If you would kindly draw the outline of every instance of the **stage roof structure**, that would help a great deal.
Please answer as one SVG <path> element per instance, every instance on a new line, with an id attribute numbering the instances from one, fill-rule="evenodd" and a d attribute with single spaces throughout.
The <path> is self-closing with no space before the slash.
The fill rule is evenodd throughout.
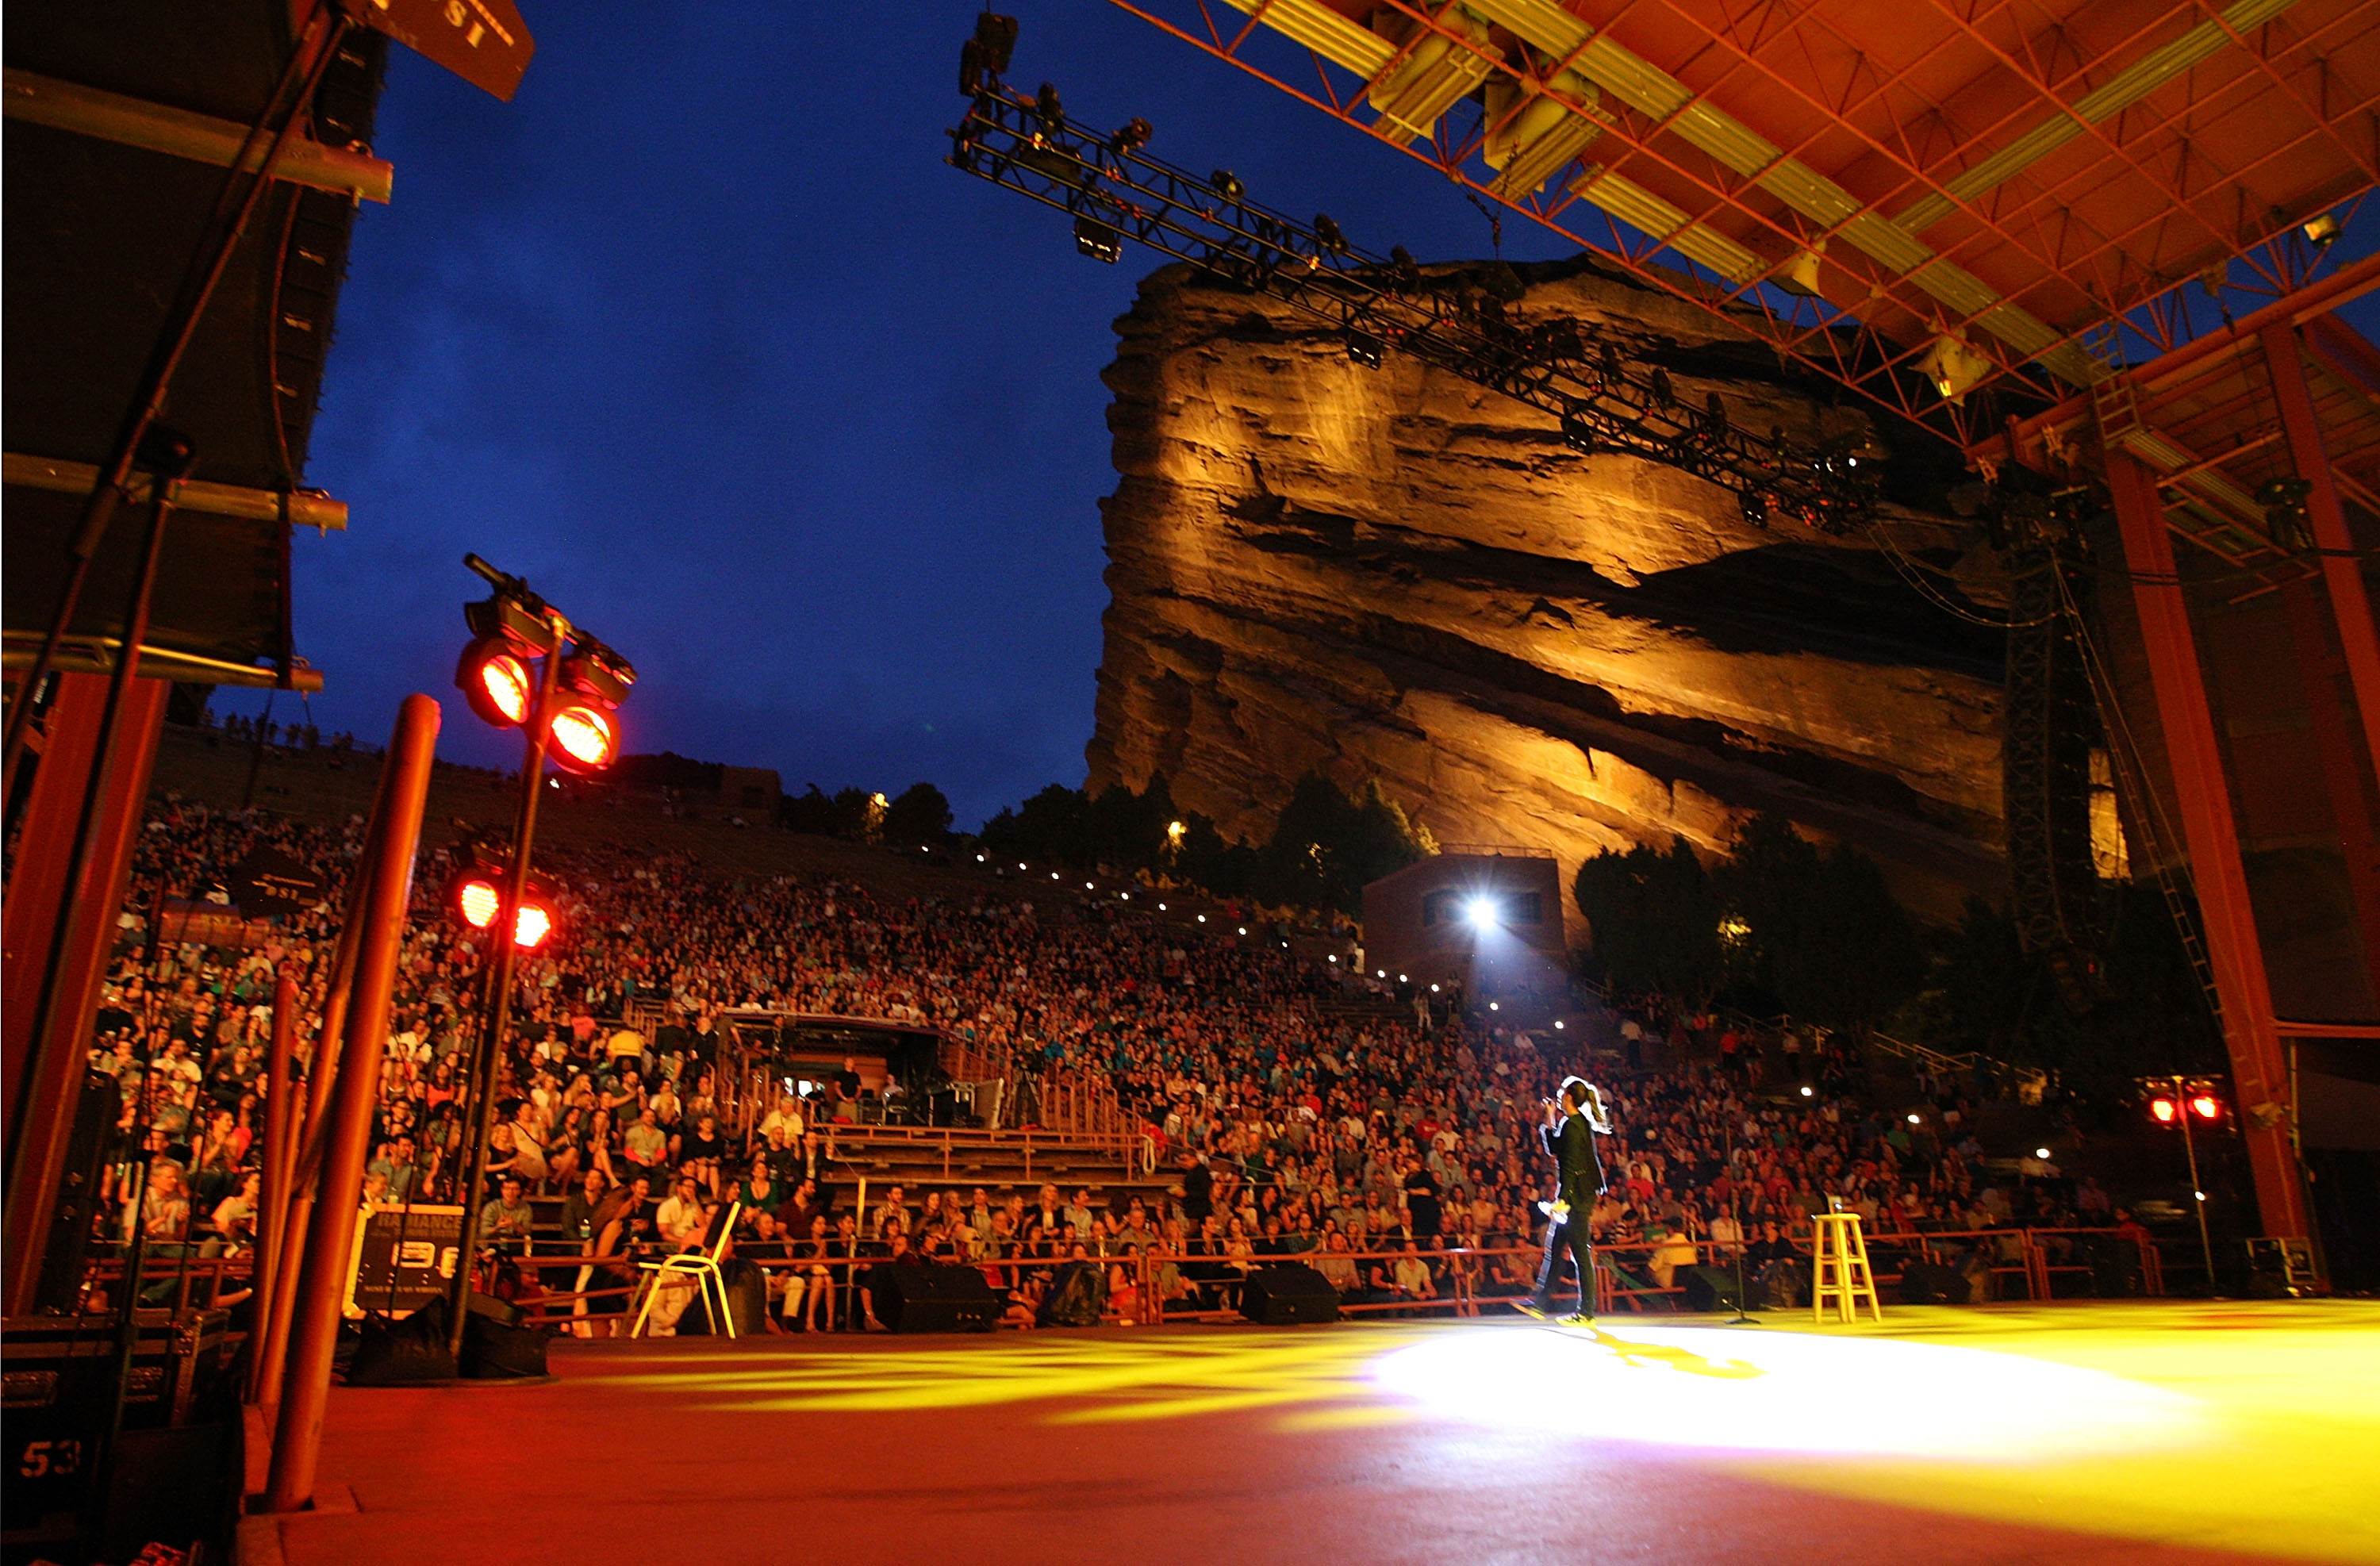
<path id="1" fill-rule="evenodd" d="M 2326 261 L 2323 237 L 2380 178 L 2380 8 L 2351 0 L 1114 0 L 1123 8 L 1278 86 L 1670 290 L 1716 308 L 1785 354 L 1971 448 L 2009 413 L 2028 413 L 2216 329 L 2314 278 Z"/>

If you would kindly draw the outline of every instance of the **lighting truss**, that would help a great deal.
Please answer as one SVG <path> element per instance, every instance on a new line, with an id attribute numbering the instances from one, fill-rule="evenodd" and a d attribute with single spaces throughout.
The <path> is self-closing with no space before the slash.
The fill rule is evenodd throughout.
<path id="1" fill-rule="evenodd" d="M 1355 248 L 1324 218 L 1309 225 L 1254 202 L 1229 175 L 1199 176 L 1148 155 L 1131 133 L 1103 136 L 1069 123 L 1050 94 L 1028 100 L 990 80 L 974 95 L 966 116 L 952 135 L 952 165 L 1075 215 L 1075 241 L 1085 255 L 1113 261 L 1122 238 L 1135 239 L 1232 284 L 1278 299 L 1340 334 L 1352 358 L 1375 367 L 1389 348 L 1554 415 L 1574 450 L 1625 454 L 1687 471 L 1736 494 L 1745 519 L 1763 527 L 1773 515 L 1830 533 L 1849 532 L 1873 517 L 1879 467 L 1851 438 L 1814 446 L 1734 428 L 1716 393 L 1698 408 L 1678 395 L 1665 370 L 1629 363 L 1613 342 L 1571 318 L 1516 322 L 1495 289 L 1496 275 L 1471 269 L 1427 272 L 1400 249 L 1386 259 Z"/>
<path id="2" fill-rule="evenodd" d="M 2096 53 L 2062 62 L 2060 81 L 2101 83 L 2069 103 L 2022 59 L 2002 55 L 2005 8 L 1915 3 L 1905 21 L 1934 41 L 1901 78 L 1834 31 L 1841 18 L 1822 7 L 1669 7 L 1622 1 L 1591 22 L 1558 0 L 1377 0 L 1365 21 L 1339 0 L 1111 0 L 1122 10 L 1389 145 L 1672 295 L 1719 313 L 1785 357 L 1973 453 L 2004 418 L 2228 325 L 2233 302 L 2248 310 L 2310 282 L 2325 259 L 2298 228 L 2326 209 L 2342 220 L 2380 176 L 2380 157 L 2356 131 L 2380 102 L 2366 81 L 2350 87 L 2325 57 L 2369 58 L 2369 11 L 2338 0 L 2232 0 L 2216 15 L 2163 3 L 2152 27 L 2115 29 Z M 2194 137 L 2215 133 L 2170 112 L 2171 83 L 2211 71 L 2224 104 L 2265 87 L 2297 129 L 2214 178 Z M 2077 184 L 2027 192 L 2015 213 L 2004 184 L 2070 142 L 2099 153 L 2091 168 L 2169 195 L 2102 233 Z M 1960 144 L 1999 150 L 1958 173 L 1918 152 L 1937 135 L 1944 61 L 1980 78 L 1998 68 L 2003 103 L 1964 129 Z M 1934 341 L 1947 334 L 1986 364 L 1984 399 L 1941 396 L 1915 370 Z M 2293 165 L 2307 170 L 2285 210 L 2253 196 L 2243 180 Z M 1621 40 L 1697 59 L 1693 87 Z M 1865 84 L 1853 103 L 1822 81 L 1821 55 Z M 1849 157 L 1867 168 L 1863 198 L 1824 173 Z M 1532 134 L 1543 157 L 1505 162 L 1499 144 Z M 1758 103 L 1781 145 L 1730 113 Z M 1987 261 L 2014 285 L 1993 285 L 1967 268 Z M 1450 88 L 1479 87 L 1477 112 Z M 1576 122 L 1543 127 L 1551 107 Z"/>

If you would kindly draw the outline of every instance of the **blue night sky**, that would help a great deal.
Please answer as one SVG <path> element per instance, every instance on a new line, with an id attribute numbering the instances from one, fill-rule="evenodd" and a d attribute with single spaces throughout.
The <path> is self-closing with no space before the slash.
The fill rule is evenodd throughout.
<path id="1" fill-rule="evenodd" d="M 1113 268 L 1075 255 L 1064 218 L 940 163 L 962 108 L 955 62 L 974 6 L 912 6 L 903 28 L 865 7 L 526 5 L 539 49 L 516 100 L 506 105 L 395 49 L 374 149 L 396 165 L 395 201 L 362 211 L 308 477 L 352 506 L 349 531 L 297 540 L 298 647 L 327 676 L 312 720 L 379 739 L 407 689 L 447 698 L 475 579 L 459 564 L 471 549 L 530 583 L 636 662 L 641 680 L 624 713 L 626 747 L 780 769 L 788 787 L 941 785 L 965 826 L 1050 781 L 1082 781 L 1106 596 L 1097 501 L 1113 488 L 1099 371 L 1114 352 L 1111 322 L 1161 257 L 1134 246 Z M 1340 216 L 1357 243 L 1436 257 L 1488 253 L 1488 222 L 1439 176 L 1098 0 L 1025 4 L 1013 83 L 1058 82 L 1073 117 L 1100 129 L 1144 115 L 1160 156 L 1238 171 L 1259 200 Z M 451 700 L 441 754 L 479 764 L 517 764 L 517 740 L 483 726 Z M 1513 225 L 1508 256 L 1550 258 L 1568 247 Z M 218 708 L 254 710 L 261 698 L 223 692 Z"/>
<path id="2" fill-rule="evenodd" d="M 1133 245 L 1113 268 L 1075 256 L 1062 216 L 944 166 L 945 131 L 962 115 L 955 60 L 977 7 L 528 3 L 539 48 L 516 100 L 505 105 L 395 48 L 375 148 L 396 165 L 395 203 L 362 209 L 308 478 L 351 504 L 350 531 L 297 540 L 298 648 L 327 675 L 312 721 L 379 740 L 407 689 L 450 698 L 464 601 L 483 591 L 459 562 L 472 549 L 531 584 L 637 662 L 642 679 L 624 713 L 626 748 L 779 769 L 788 788 L 940 784 L 965 827 L 1050 781 L 1082 781 L 1106 596 L 1097 501 L 1113 487 L 1099 370 L 1113 356 L 1111 322 L 1161 257 Z M 1488 221 L 1438 175 L 1099 0 L 1024 0 L 1012 85 L 1056 81 L 1075 119 L 1103 130 L 1137 113 L 1155 124 L 1151 152 L 1194 168 L 1232 167 L 1257 200 L 1301 215 L 1327 210 L 1367 249 L 1402 243 L 1426 260 L 1488 254 Z M 517 745 L 448 699 L 443 755 L 480 764 L 517 764 Z M 1565 255 L 1567 243 L 1514 217 L 1503 250 L 1512 260 Z M 221 692 L 219 709 L 254 711 L 260 695 Z"/>

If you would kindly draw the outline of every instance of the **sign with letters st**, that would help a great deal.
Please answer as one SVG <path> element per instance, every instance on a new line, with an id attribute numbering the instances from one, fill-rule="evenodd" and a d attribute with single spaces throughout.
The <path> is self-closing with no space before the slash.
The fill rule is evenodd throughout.
<path id="1" fill-rule="evenodd" d="M 534 51 L 534 42 L 512 0 L 342 0 L 354 21 L 385 34 L 501 100 L 509 101 L 516 90 Z"/>

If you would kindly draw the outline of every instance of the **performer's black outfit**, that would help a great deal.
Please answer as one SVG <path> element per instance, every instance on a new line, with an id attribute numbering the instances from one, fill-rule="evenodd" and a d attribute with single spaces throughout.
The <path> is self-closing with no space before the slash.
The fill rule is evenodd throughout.
<path id="1" fill-rule="evenodd" d="M 1560 1221 L 1548 1217 L 1544 1256 L 1532 1301 L 1539 1311 L 1549 1311 L 1566 1251 L 1577 1268 L 1580 1315 L 1592 1315 L 1594 1304 L 1593 1246 L 1590 1223 L 1594 1206 L 1605 1184 L 1595 1132 L 1583 1110 L 1568 1113 L 1559 1127 L 1538 1126 L 1538 1136 L 1546 1153 L 1557 1161 L 1559 1171 L 1558 1200 L 1568 1205 L 1567 1216 Z"/>

